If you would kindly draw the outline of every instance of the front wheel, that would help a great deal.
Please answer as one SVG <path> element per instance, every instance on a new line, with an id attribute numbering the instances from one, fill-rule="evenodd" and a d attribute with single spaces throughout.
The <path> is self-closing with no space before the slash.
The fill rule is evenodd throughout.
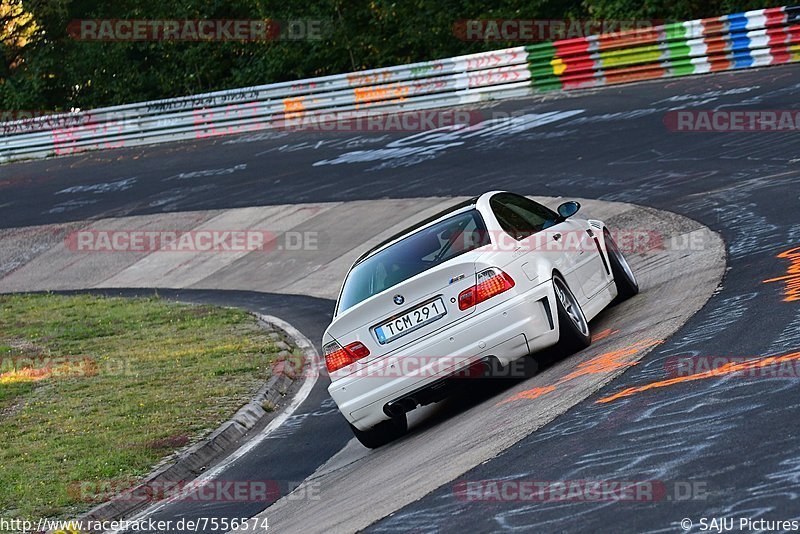
<path id="1" fill-rule="evenodd" d="M 639 293 L 639 288 L 638 283 L 627 261 L 608 231 L 604 232 L 606 248 L 610 262 L 611 269 L 618 292 L 617 302 L 622 302 Z"/>
<path id="2" fill-rule="evenodd" d="M 401 416 L 382 422 L 375 426 L 367 430 L 360 430 L 351 424 L 349 425 L 355 436 L 361 444 L 368 448 L 374 449 L 387 444 L 404 435 L 408 431 L 407 418 L 405 414 Z"/>
<path id="3" fill-rule="evenodd" d="M 552 280 L 555 293 L 559 325 L 559 337 L 558 346 L 560 350 L 571 353 L 581 350 L 589 346 L 591 342 L 591 337 L 587 320 L 576 298 L 564 280 L 559 275 L 554 275 Z"/>

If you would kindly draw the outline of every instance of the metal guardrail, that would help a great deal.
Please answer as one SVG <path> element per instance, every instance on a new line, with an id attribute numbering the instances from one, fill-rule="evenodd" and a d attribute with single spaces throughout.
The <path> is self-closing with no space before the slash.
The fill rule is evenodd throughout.
<path id="1" fill-rule="evenodd" d="M 648 29 L 556 41 L 425 62 L 205 94 L 147 102 L 0 123 L 0 162 L 78 153 L 89 150 L 124 147 L 237 134 L 371 114 L 421 110 L 471 104 L 484 100 L 525 96 L 542 91 L 563 90 L 800 61 L 800 7 L 782 7 L 669 24 Z"/>

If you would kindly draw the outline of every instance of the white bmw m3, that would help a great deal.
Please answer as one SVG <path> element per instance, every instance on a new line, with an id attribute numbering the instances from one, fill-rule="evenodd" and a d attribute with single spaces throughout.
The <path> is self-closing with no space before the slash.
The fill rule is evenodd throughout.
<path id="1" fill-rule="evenodd" d="M 563 202 L 556 212 L 525 197 L 507 192 L 490 192 L 461 203 L 398 234 L 359 257 L 346 276 L 331 323 L 322 337 L 326 363 L 331 380 L 329 392 L 361 443 L 370 448 L 380 447 L 407 431 L 406 413 L 419 406 L 444 399 L 454 378 L 490 363 L 502 366 L 554 345 L 566 354 L 587 347 L 591 340 L 588 322 L 613 301 L 627 298 L 638 293 L 638 284 L 628 264 L 602 221 L 573 218 L 581 206 L 576 202 Z"/>

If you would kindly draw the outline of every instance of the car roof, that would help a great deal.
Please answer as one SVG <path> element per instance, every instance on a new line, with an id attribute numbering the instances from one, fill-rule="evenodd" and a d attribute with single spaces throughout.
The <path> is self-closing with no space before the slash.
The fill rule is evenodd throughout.
<path id="1" fill-rule="evenodd" d="M 429 217 L 422 221 L 390 237 L 366 252 L 355 261 L 354 266 L 357 265 L 384 248 L 406 236 L 438 220 L 457 213 L 475 207 L 480 196 L 477 196 L 458 203 Z"/>

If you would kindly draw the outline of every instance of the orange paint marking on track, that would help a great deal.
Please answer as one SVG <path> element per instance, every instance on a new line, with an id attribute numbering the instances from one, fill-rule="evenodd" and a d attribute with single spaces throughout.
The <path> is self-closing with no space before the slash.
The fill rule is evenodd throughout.
<path id="1" fill-rule="evenodd" d="M 584 376 L 594 374 L 604 374 L 620 368 L 630 367 L 639 363 L 638 361 L 630 361 L 624 359 L 639 352 L 644 349 L 663 343 L 663 340 L 645 339 L 627 347 L 602 354 L 578 365 L 574 371 L 568 374 L 559 380 L 558 384 Z"/>
<path id="2" fill-rule="evenodd" d="M 680 377 L 657 381 L 646 385 L 627 388 L 615 394 L 599 399 L 596 403 L 600 404 L 609 402 L 649 390 L 666 387 L 676 384 L 728 375 L 739 372 L 755 370 L 760 368 L 767 367 L 786 362 L 800 360 L 800 352 L 795 352 L 781 356 L 750 360 L 743 362 L 729 363 L 708 371 Z"/>
<path id="3" fill-rule="evenodd" d="M 550 386 L 538 387 L 520 392 L 502 401 L 495 406 L 497 406 L 518 400 L 527 399 L 535 399 L 555 390 L 557 386 Z"/>
<path id="4" fill-rule="evenodd" d="M 592 335 L 591 340 L 593 343 L 599 341 L 619 332 L 619 330 L 613 330 L 609 328 L 602 331 Z"/>
<path id="5" fill-rule="evenodd" d="M 663 343 L 663 340 L 645 339 L 627 347 L 601 354 L 589 360 L 578 365 L 575 370 L 558 380 L 555 385 L 544 386 L 522 391 L 496 404 L 498 406 L 518 400 L 535 399 L 552 392 L 556 390 L 558 386 L 580 377 L 595 374 L 605 374 L 618 369 L 632 366 L 638 364 L 638 361 L 626 361 L 625 359 L 647 348 Z"/>
<path id="6" fill-rule="evenodd" d="M 784 294 L 785 298 L 783 300 L 786 302 L 800 301 L 800 246 L 781 253 L 775 257 L 785 259 L 789 259 L 791 263 L 787 270 L 787 275 L 764 280 L 763 283 L 768 283 L 781 281 L 785 282 Z"/>

